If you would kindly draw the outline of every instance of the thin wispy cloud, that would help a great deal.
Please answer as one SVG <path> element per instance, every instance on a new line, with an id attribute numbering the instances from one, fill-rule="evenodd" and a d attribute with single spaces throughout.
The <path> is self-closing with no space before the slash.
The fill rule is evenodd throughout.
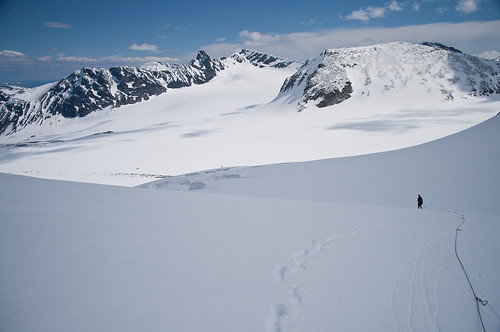
<path id="1" fill-rule="evenodd" d="M 136 57 L 118 56 L 120 55 L 97 57 L 96 58 L 88 57 L 66 56 L 60 53 L 55 61 L 66 62 L 89 63 L 99 63 L 122 64 L 139 64 L 147 62 L 157 61 L 164 62 L 169 62 L 176 61 L 179 59 L 168 57 L 160 57 L 152 56 L 140 57 Z"/>
<path id="2" fill-rule="evenodd" d="M 315 25 L 319 23 L 318 19 L 314 18 L 311 18 L 305 21 L 301 21 L 300 24 L 303 25 Z"/>
<path id="3" fill-rule="evenodd" d="M 15 58 L 24 58 L 27 56 L 21 52 L 12 50 L 3 50 L 1 51 L 0 52 L 0 57 Z"/>
<path id="4" fill-rule="evenodd" d="M 45 27 L 59 29 L 70 29 L 74 28 L 69 24 L 60 22 L 49 21 L 51 22 L 43 22 L 43 26 Z"/>
<path id="5" fill-rule="evenodd" d="M 154 61 L 165 62 L 176 62 L 180 59 L 169 57 L 159 57 L 155 56 L 137 57 L 123 56 L 119 55 L 98 57 L 76 56 L 71 56 L 60 54 L 54 57 L 49 55 L 36 58 L 32 58 L 19 51 L 11 50 L 0 50 L 0 71 L 9 72 L 16 70 L 22 70 L 29 67 L 30 71 L 38 72 L 42 72 L 48 68 L 59 68 L 67 72 L 65 75 L 79 68 L 90 66 L 95 67 L 106 68 L 123 65 L 132 66 L 140 66 L 145 63 Z"/>
<path id="6" fill-rule="evenodd" d="M 62 54 L 58 54 L 58 58 L 57 59 L 58 61 L 75 62 L 80 62 L 85 63 L 96 62 L 97 60 L 93 58 L 87 57 L 79 57 L 69 56 L 65 56 Z"/>
<path id="7" fill-rule="evenodd" d="M 158 52 L 158 46 L 154 44 L 145 44 L 147 43 L 139 44 L 135 43 L 130 46 L 129 47 L 130 50 L 141 51 Z"/>

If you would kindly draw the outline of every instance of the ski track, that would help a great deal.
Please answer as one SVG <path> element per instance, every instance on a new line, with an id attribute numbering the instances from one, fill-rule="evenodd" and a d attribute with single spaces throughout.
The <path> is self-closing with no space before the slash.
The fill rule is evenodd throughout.
<path id="1" fill-rule="evenodd" d="M 452 227 L 419 245 L 414 255 L 409 258 L 405 265 L 394 277 L 394 284 L 390 302 L 397 331 L 441 331 L 439 324 L 439 285 L 445 266 L 445 253 L 452 247 L 452 236 L 456 226 Z M 359 235 L 384 229 L 399 228 L 403 224 L 393 224 L 384 226 L 354 227 L 351 232 L 331 235 L 322 240 L 312 239 L 307 247 L 292 253 L 287 264 L 275 266 L 273 277 L 285 290 L 288 298 L 271 307 L 267 322 L 268 332 L 280 332 L 288 320 L 295 319 L 300 319 L 299 313 L 303 302 L 304 293 L 313 290 L 308 284 L 295 284 L 288 281 L 288 276 L 293 274 L 306 273 L 308 268 L 313 262 L 313 258 L 326 250 L 333 248 L 338 240 L 354 237 Z M 341 322 L 345 326 L 346 322 Z"/>
<path id="2" fill-rule="evenodd" d="M 439 324 L 439 284 L 445 265 L 445 252 L 450 245 L 452 230 L 448 230 L 427 241 L 420 245 L 416 253 L 407 262 L 403 269 L 398 272 L 394 277 L 394 284 L 391 301 L 394 318 L 398 331 L 441 331 Z M 426 284 L 430 279 L 432 287 L 426 287 Z M 406 294 L 406 289 L 410 289 L 410 293 Z"/>

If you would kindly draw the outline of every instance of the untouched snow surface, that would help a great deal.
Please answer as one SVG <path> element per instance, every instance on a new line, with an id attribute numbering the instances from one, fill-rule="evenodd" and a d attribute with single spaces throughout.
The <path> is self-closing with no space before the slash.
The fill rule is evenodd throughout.
<path id="1" fill-rule="evenodd" d="M 462 99 L 444 102 L 434 100 L 422 89 L 401 95 L 397 89 L 379 96 L 374 93 L 362 98 L 351 98 L 339 105 L 298 113 L 294 104 L 282 99 L 273 101 L 286 77 L 294 74 L 294 69 L 259 68 L 247 63 L 236 63 L 220 73 L 211 81 L 203 85 L 171 90 L 148 101 L 93 113 L 83 118 L 71 119 L 55 118 L 38 126 L 30 126 L 13 135 L 0 137 L 0 172 L 48 178 L 131 186 L 151 181 L 156 177 L 183 174 L 213 168 L 245 165 L 249 166 L 287 162 L 305 161 L 364 154 L 403 148 L 430 141 L 458 132 L 477 124 L 495 115 L 500 108 L 498 97 Z"/>
<path id="2" fill-rule="evenodd" d="M 316 162 L 233 169 L 232 175 L 210 183 L 205 176 L 193 187 L 206 188 L 216 193 L 207 193 L 129 188 L 55 181 L 0 174 L 0 331 L 267 331 L 482 331 L 474 297 L 455 254 L 455 234 L 459 252 L 477 296 L 489 303 L 479 307 L 486 331 L 500 331 L 499 253 L 500 215 L 497 202 L 498 174 L 492 171 L 500 161 L 498 150 L 500 118 L 496 117 L 467 131 L 436 142 L 394 152 Z M 424 210 L 416 210 L 416 193 L 424 196 Z M 415 161 L 421 166 L 418 173 L 407 167 Z M 451 167 L 442 157 L 459 158 Z M 394 183 L 380 183 L 380 179 L 387 179 L 395 175 Z M 455 196 L 462 190 L 468 194 L 467 198 Z M 376 174 L 371 174 L 369 165 L 373 165 Z"/>

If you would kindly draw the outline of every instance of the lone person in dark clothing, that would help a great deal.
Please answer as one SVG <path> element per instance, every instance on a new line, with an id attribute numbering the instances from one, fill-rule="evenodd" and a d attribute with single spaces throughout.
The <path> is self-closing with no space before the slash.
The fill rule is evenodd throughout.
<path id="1" fill-rule="evenodd" d="M 418 205 L 418 209 L 422 209 L 423 201 L 423 199 L 419 193 L 417 200 Z"/>

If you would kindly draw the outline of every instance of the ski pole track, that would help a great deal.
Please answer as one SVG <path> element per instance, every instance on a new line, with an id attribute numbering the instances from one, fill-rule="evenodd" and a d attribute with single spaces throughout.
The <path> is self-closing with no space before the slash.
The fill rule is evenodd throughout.
<path id="1" fill-rule="evenodd" d="M 438 277 L 434 285 L 434 289 L 436 309 L 434 315 L 434 320 L 435 326 L 439 327 L 439 317 L 440 299 L 438 291 L 439 291 L 439 282 L 441 279 L 446 266 L 445 259 L 445 252 L 448 248 L 447 245 L 451 240 L 452 232 L 447 232 L 445 239 L 441 243 L 440 253 L 441 253 L 439 257 L 440 261 L 438 272 Z"/>

